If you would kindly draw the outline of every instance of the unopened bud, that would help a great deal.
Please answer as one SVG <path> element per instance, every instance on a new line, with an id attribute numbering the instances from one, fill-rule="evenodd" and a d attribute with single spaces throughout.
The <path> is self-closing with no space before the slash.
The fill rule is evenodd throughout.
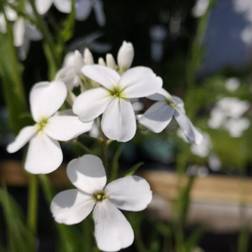
<path id="1" fill-rule="evenodd" d="M 114 58 L 112 54 L 106 54 L 106 65 L 110 68 L 115 69 L 116 67 L 116 63 Z"/>
<path id="2" fill-rule="evenodd" d="M 132 43 L 124 41 L 120 48 L 118 52 L 117 58 L 117 62 L 119 66 L 120 70 L 125 70 L 129 68 L 132 64 L 134 56 L 134 49 Z"/>
<path id="3" fill-rule="evenodd" d="M 94 64 L 94 60 L 93 56 L 91 52 L 88 48 L 85 48 L 83 54 L 83 58 L 85 66 L 86 65 L 90 65 Z"/>

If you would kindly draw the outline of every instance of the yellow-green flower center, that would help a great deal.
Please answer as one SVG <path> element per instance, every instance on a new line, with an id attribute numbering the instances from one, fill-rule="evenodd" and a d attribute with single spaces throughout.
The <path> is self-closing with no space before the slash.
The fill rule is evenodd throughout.
<path id="1" fill-rule="evenodd" d="M 93 194 L 93 199 L 94 197 L 95 201 L 100 202 L 106 199 L 107 197 L 104 191 L 101 191 L 97 192 Z"/>
<path id="2" fill-rule="evenodd" d="M 43 130 L 47 124 L 48 122 L 48 118 L 44 118 L 40 120 L 37 124 L 37 131 L 39 132 L 43 131 Z"/>
<path id="3" fill-rule="evenodd" d="M 125 98 L 125 96 L 123 94 L 123 89 L 119 88 L 121 87 L 115 86 L 117 87 L 114 87 L 110 90 L 109 91 L 111 96 L 113 96 L 119 98 Z"/>

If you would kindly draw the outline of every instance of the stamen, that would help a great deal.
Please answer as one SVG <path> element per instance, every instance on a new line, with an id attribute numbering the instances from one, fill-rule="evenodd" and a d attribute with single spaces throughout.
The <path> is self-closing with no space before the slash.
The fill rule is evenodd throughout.
<path id="1" fill-rule="evenodd" d="M 40 132 L 44 129 L 48 122 L 48 118 L 44 118 L 40 120 L 37 124 L 37 131 Z"/>
<path id="2" fill-rule="evenodd" d="M 94 197 L 95 201 L 100 202 L 106 199 L 107 197 L 104 191 L 101 191 L 97 192 L 93 194 L 93 199 Z"/>

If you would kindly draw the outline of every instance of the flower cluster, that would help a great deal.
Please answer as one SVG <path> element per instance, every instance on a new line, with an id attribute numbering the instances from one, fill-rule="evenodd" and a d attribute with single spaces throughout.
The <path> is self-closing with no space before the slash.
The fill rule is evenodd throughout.
<path id="1" fill-rule="evenodd" d="M 173 118 L 175 118 L 187 140 L 197 144 L 201 142 L 202 136 L 186 115 L 183 102 L 180 98 L 170 95 L 163 87 L 163 80 L 149 68 L 143 66 L 131 67 L 134 56 L 134 49 L 132 43 L 124 42 L 118 51 L 117 60 L 110 54 L 106 54 L 106 60 L 100 58 L 96 65 L 91 52 L 86 48 L 83 54 L 77 51 L 72 53 L 67 56 L 63 65 L 53 81 L 36 83 L 33 87 L 30 94 L 30 102 L 31 114 L 35 124 L 23 128 L 15 139 L 7 148 L 8 152 L 12 153 L 17 151 L 29 142 L 28 150 L 24 166 L 27 171 L 36 174 L 46 174 L 54 171 L 61 165 L 63 158 L 62 150 L 58 141 L 69 141 L 76 138 L 84 133 L 90 132 L 95 122 L 100 122 L 100 134 L 104 141 L 128 142 L 135 137 L 138 123 L 155 132 L 161 132 L 167 127 Z M 95 224 L 95 237 L 99 248 L 104 251 L 117 251 L 132 244 L 134 237 L 133 231 L 129 223 L 119 210 L 139 211 L 145 209 L 151 200 L 152 196 L 149 185 L 144 179 L 137 176 L 127 176 L 113 181 L 106 185 L 107 180 L 104 167 L 99 157 L 92 155 L 85 155 L 71 161 L 67 168 L 67 176 L 76 188 L 59 193 L 52 201 L 51 210 L 54 217 L 57 222 L 70 225 L 78 223 L 85 219 L 92 211 Z M 144 98 L 156 102 L 142 114 L 138 113 L 133 105 L 135 101 Z M 61 110 L 62 106 L 68 110 Z"/>
<path id="2" fill-rule="evenodd" d="M 219 128 L 223 128 L 228 131 L 231 136 L 234 137 L 240 137 L 246 129 L 248 129 L 250 125 L 250 120 L 245 117 L 243 117 L 243 114 L 248 110 L 250 106 L 249 102 L 240 100 L 238 98 L 230 97 L 224 97 L 218 101 L 213 109 L 212 109 L 210 117 L 208 121 L 208 126 L 211 128 L 215 129 Z"/>

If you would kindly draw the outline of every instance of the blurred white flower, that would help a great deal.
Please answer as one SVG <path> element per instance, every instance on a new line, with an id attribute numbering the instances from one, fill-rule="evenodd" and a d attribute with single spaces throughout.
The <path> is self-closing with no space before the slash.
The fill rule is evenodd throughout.
<path id="1" fill-rule="evenodd" d="M 77 189 L 66 190 L 57 194 L 52 201 L 51 206 L 51 211 L 55 220 L 59 223 L 70 225 L 80 223 L 93 211 L 93 216 L 95 227 L 94 235 L 99 249 L 103 251 L 118 251 L 131 245 L 134 240 L 134 233 L 130 224 L 119 209 L 129 211 L 140 211 L 145 209 L 152 200 L 152 194 L 148 182 L 143 178 L 136 176 L 127 176 L 113 181 L 106 185 L 107 179 L 104 167 L 101 160 L 97 156 L 91 155 L 85 155 L 77 159 L 72 160 L 67 167 L 67 175 L 70 180 Z"/>
<path id="2" fill-rule="evenodd" d="M 151 99 L 157 101 L 157 102 L 152 105 L 143 115 L 139 116 L 139 123 L 143 125 L 150 130 L 156 133 L 163 131 L 170 123 L 173 118 L 174 117 L 184 134 L 188 141 L 192 143 L 200 144 L 202 140 L 202 136 L 200 132 L 194 127 L 190 120 L 187 116 L 184 109 L 184 105 L 183 101 L 179 98 L 175 96 L 171 96 L 166 90 L 162 89 L 155 94 L 147 98 Z"/>
<path id="3" fill-rule="evenodd" d="M 132 139 L 136 132 L 136 121 L 134 109 L 131 103 L 131 99 L 136 98 L 145 97 L 155 93 L 162 87 L 162 82 L 161 78 L 156 76 L 154 72 L 150 68 L 144 67 L 135 67 L 128 70 L 120 76 L 117 72 L 107 67 L 98 65 L 92 65 L 88 66 L 84 66 L 82 70 L 83 74 L 87 77 L 101 85 L 100 87 L 88 90 L 84 92 L 79 96 L 76 99 L 73 105 L 73 110 L 83 122 L 93 120 L 102 114 L 101 127 L 104 134 L 110 139 L 122 142 L 126 142 Z"/>
<path id="4" fill-rule="evenodd" d="M 215 129 L 219 128 L 223 128 L 229 131 L 230 135 L 233 137 L 239 137 L 242 135 L 243 131 L 247 129 L 249 127 L 250 123 L 248 119 L 244 118 L 242 118 L 243 114 L 248 110 L 250 106 L 249 102 L 245 101 L 232 97 L 225 97 L 218 101 L 213 109 L 212 109 L 210 117 L 208 121 L 208 126 Z"/>
<path id="5" fill-rule="evenodd" d="M 206 12 L 209 6 L 209 0 L 197 0 L 195 5 L 194 6 L 192 10 L 192 15 L 197 18 L 201 17 L 201 16 L 205 15 Z"/>
<path id="6" fill-rule="evenodd" d="M 228 119 L 224 126 L 224 127 L 229 133 L 232 137 L 241 137 L 244 131 L 248 129 L 250 127 L 250 123 L 249 119 L 245 118 L 231 118 L 233 119 Z"/>
<path id="7" fill-rule="evenodd" d="M 94 13 L 98 24 L 101 26 L 105 25 L 106 19 L 105 21 L 105 16 L 103 8 L 103 2 L 100 0 L 76 0 L 76 6 L 75 4 L 76 12 L 76 19 L 82 21 L 88 18 L 89 14 L 90 15 L 92 10 L 94 10 Z M 71 0 L 35 0 L 36 7 L 39 14 L 43 15 L 47 13 L 50 8 L 53 4 L 58 10 L 59 11 L 66 14 L 71 13 Z"/>
<path id="8" fill-rule="evenodd" d="M 153 25 L 150 29 L 151 47 L 151 55 L 152 59 L 156 62 L 160 62 L 163 56 L 164 46 L 164 41 L 167 35 L 167 29 L 164 27 L 160 25 Z"/>
<path id="9" fill-rule="evenodd" d="M 210 155 L 208 159 L 208 163 L 209 167 L 212 171 L 216 171 L 215 172 L 220 170 L 221 168 L 221 161 L 217 155 L 213 153 L 211 154 Z"/>
<path id="10" fill-rule="evenodd" d="M 202 136 L 203 136 L 202 140 L 200 144 L 192 144 L 191 147 L 191 152 L 196 155 L 203 158 L 208 156 L 212 148 L 212 143 L 210 138 L 208 134 L 207 133 L 203 133 Z"/>
<path id="11" fill-rule="evenodd" d="M 228 91 L 233 92 L 237 90 L 240 86 L 240 82 L 238 78 L 232 77 L 233 78 L 228 78 L 225 83 L 225 87 Z"/>
<path id="12" fill-rule="evenodd" d="M 30 23 L 25 19 L 22 17 L 18 16 L 18 14 L 11 8 L 7 6 L 4 9 L 8 21 L 13 22 L 13 36 L 14 46 L 18 48 L 19 50 L 19 54 L 21 59 L 25 59 L 29 48 L 30 42 L 31 41 L 37 41 L 42 39 L 42 37 L 41 33 L 37 30 L 35 26 Z M 3 14 L 0 14 L 0 32 L 2 33 L 6 33 L 6 22 L 5 18 Z M 25 6 L 25 12 L 31 15 L 31 10 L 28 4 L 26 5 Z M 11 4 L 13 4 L 17 3 L 14 0 L 9 2 L 13 3 Z"/>
<path id="13" fill-rule="evenodd" d="M 187 174 L 190 176 L 195 176 L 204 177 L 208 175 L 209 173 L 209 171 L 207 167 L 205 166 L 196 165 L 192 165 L 188 167 L 187 170 Z"/>
<path id="14" fill-rule="evenodd" d="M 24 127 L 19 133 L 14 141 L 6 147 L 9 153 L 13 153 L 19 150 L 28 142 L 30 141 L 24 167 L 28 172 L 36 174 L 47 174 L 57 169 L 62 162 L 63 157 L 61 148 L 58 141 L 68 141 L 76 137 L 81 134 L 90 130 L 92 126 L 92 122 L 84 123 L 79 120 L 77 116 L 55 114 L 64 102 L 67 94 L 67 90 L 65 84 L 59 81 L 54 81 L 52 82 L 41 82 L 36 84 L 32 89 L 30 95 L 30 102 L 32 118 L 36 122 L 35 125 Z"/>

